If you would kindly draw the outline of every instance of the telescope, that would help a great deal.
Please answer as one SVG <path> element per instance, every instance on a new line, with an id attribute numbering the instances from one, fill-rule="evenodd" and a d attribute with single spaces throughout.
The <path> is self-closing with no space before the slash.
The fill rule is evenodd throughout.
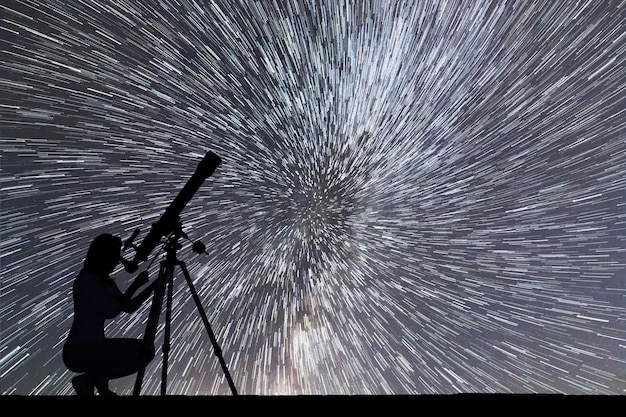
<path id="1" fill-rule="evenodd" d="M 127 272 L 133 273 L 137 270 L 140 263 L 144 262 L 157 245 L 166 237 L 163 243 L 165 255 L 161 263 L 158 277 L 154 284 L 154 294 L 149 316 L 146 325 L 144 342 L 148 348 L 153 348 L 158 328 L 159 318 L 164 300 L 166 307 L 166 313 L 163 338 L 163 362 L 161 388 L 162 396 L 166 393 L 167 364 L 170 348 L 169 342 L 171 321 L 174 269 L 178 267 L 182 270 L 196 306 L 211 340 L 216 355 L 219 359 L 232 392 L 235 396 L 237 392 L 218 344 L 186 266 L 184 262 L 177 258 L 176 252 L 181 246 L 177 243 L 180 238 L 189 239 L 182 230 L 180 216 L 182 211 L 203 183 L 217 168 L 221 163 L 221 158 L 212 152 L 208 152 L 198 165 L 195 172 L 178 194 L 159 220 L 153 224 L 151 230 L 139 245 L 135 246 L 133 242 L 140 232 L 137 228 L 124 243 L 123 248 L 134 247 L 136 256 L 131 260 L 127 260 L 120 256 L 120 260 Z M 139 395 L 145 372 L 145 367 L 138 370 L 133 395 Z M 196 242 L 192 247 L 195 252 L 201 253 L 205 251 L 204 243 Z"/>
<path id="2" fill-rule="evenodd" d="M 180 214 L 185 207 L 206 179 L 211 176 L 221 163 L 221 158 L 213 152 L 209 151 L 197 166 L 196 170 L 158 221 L 153 224 L 150 231 L 139 245 L 134 245 L 133 241 L 139 233 L 139 229 L 135 230 L 129 239 L 124 242 L 124 249 L 132 246 L 135 250 L 135 254 L 133 260 L 120 259 L 126 271 L 130 273 L 137 271 L 139 264 L 147 260 L 147 258 L 157 245 L 161 242 L 161 238 L 170 234 L 178 227 L 180 220 Z"/>

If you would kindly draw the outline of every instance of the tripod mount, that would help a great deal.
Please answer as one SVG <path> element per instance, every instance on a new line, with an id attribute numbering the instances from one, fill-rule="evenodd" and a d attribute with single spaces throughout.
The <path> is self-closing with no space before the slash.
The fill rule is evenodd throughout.
<path id="1" fill-rule="evenodd" d="M 154 348 L 156 333 L 165 296 L 167 292 L 162 354 L 162 366 L 161 395 L 166 395 L 167 370 L 170 348 L 172 299 L 175 267 L 179 267 L 183 274 L 212 344 L 214 352 L 220 363 L 233 395 L 238 395 L 222 354 L 222 350 L 217 342 L 185 264 L 177 258 L 177 252 L 182 246 L 179 239 L 189 239 L 183 231 L 179 220 L 164 243 L 165 255 L 161 263 L 145 332 L 144 341 L 150 348 Z M 145 367 L 138 372 L 134 388 L 133 395 L 139 396 L 145 372 Z M 204 251 L 204 246 L 200 241 L 193 244 L 193 250 L 200 253 Z"/>

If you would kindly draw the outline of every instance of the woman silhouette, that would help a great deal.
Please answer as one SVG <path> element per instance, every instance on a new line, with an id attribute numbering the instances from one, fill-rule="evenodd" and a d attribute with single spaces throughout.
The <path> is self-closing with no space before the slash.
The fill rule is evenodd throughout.
<path id="1" fill-rule="evenodd" d="M 108 234 L 101 234 L 93 240 L 88 250 L 83 266 L 73 284 L 74 317 L 72 325 L 63 347 L 63 361 L 69 370 L 80 374 L 71 380 L 77 395 L 94 395 L 94 387 L 100 395 L 116 395 L 108 386 L 109 380 L 129 376 L 145 367 L 155 356 L 154 346 L 146 344 L 143 340 L 126 338 L 106 338 L 104 331 L 105 320 L 114 318 L 122 312 L 132 313 L 140 307 L 154 289 L 154 282 L 134 298 L 134 293 L 149 280 L 147 271 L 141 272 L 130 285 L 126 292 L 122 293 L 110 275 L 121 260 L 122 241 L 119 237 Z"/>

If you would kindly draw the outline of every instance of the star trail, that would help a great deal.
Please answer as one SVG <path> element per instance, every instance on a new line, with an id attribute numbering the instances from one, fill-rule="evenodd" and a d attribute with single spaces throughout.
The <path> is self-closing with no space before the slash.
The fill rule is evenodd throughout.
<path id="1" fill-rule="evenodd" d="M 9 1 L 0 5 L 1 226 L 0 393 L 6 395 L 73 395 L 70 372 L 62 365 L 61 348 L 73 318 L 71 287 L 93 237 L 106 231 L 127 239 L 137 227 L 143 239 L 210 150 L 223 162 L 196 193 L 180 216 L 187 239 L 177 255 L 185 261 L 239 395 L 523 393 L 624 394 L 626 361 L 625 266 L 625 38 L 623 1 L 216 1 L 184 0 Z M 169 395 L 230 395 L 230 391 L 182 273 L 177 271 L 174 282 L 171 346 L 167 374 Z M 107 324 L 108 336 L 143 337 L 150 302 L 132 315 L 123 315 Z M 162 379 L 160 345 L 164 326 L 158 325 L 157 356 L 146 371 L 142 394 L 158 394 Z M 158 247 L 142 265 L 157 280 L 162 254 Z M 130 396 L 135 378 L 111 380 L 112 390 Z M 119 268 L 113 277 L 124 290 L 135 276 Z M 205 254 L 191 250 L 197 240 L 207 245 Z"/>

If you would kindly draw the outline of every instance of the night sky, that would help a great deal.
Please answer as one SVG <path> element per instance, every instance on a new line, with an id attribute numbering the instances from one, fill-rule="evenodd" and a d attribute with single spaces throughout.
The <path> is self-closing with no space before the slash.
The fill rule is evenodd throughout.
<path id="1" fill-rule="evenodd" d="M 177 195 L 208 151 L 223 159 L 180 214 L 186 235 L 177 256 L 186 264 L 239 395 L 525 393 L 624 394 L 626 365 L 625 268 L 625 41 L 623 1 L 245 1 L 156 0 L 6 1 L 0 5 L 1 228 L 0 395 L 72 395 L 71 378 L 61 359 L 61 348 L 73 318 L 71 287 L 93 237 L 106 232 L 127 238 L 139 227 L 139 244 Z M 167 394 L 230 396 L 231 392 L 182 272 L 175 272 Z M 133 315 L 124 315 L 107 323 L 106 335 L 143 338 L 150 302 Z M 157 356 L 146 371 L 142 394 L 158 394 L 162 379 L 162 320 L 157 333 Z M 140 268 L 156 280 L 163 254 L 158 246 Z M 110 382 L 116 393 L 131 396 L 134 376 Z M 123 291 L 135 276 L 120 268 L 113 276 Z M 197 240 L 207 245 L 205 254 L 191 250 Z"/>

